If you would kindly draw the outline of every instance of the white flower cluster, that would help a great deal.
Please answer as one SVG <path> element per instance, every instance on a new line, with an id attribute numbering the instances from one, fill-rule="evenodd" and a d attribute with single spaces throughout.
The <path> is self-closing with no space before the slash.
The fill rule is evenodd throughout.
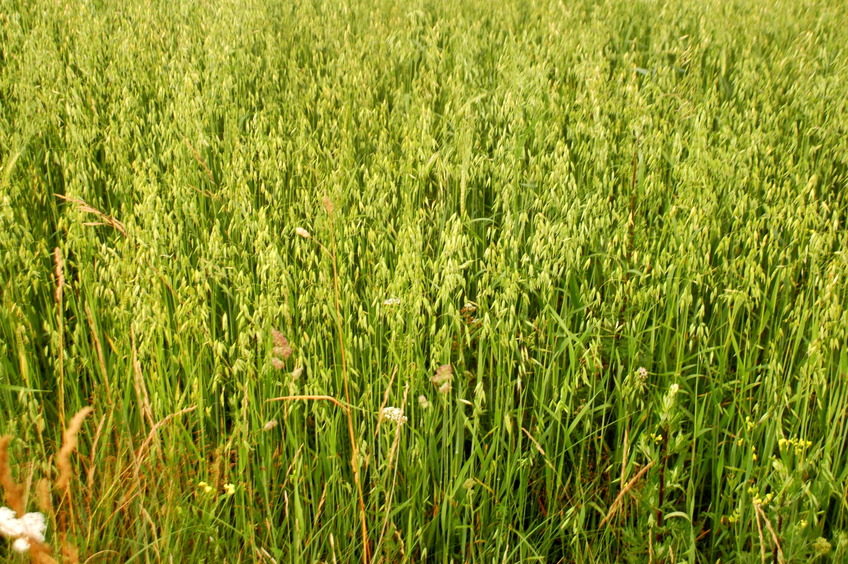
<path id="1" fill-rule="evenodd" d="M 384 407 L 381 412 L 382 418 L 391 421 L 400 425 L 404 423 L 408 420 L 404 413 L 402 409 L 395 407 Z"/>
<path id="2" fill-rule="evenodd" d="M 44 515 L 37 512 L 24 514 L 20 519 L 16 518 L 16 513 L 12 510 L 6 507 L 0 507 L 0 535 L 9 539 L 13 539 L 12 548 L 19 553 L 24 553 L 29 550 L 31 541 L 44 542 L 45 538 L 44 534 L 47 527 Z"/>
<path id="3" fill-rule="evenodd" d="M 394 306 L 399 305 L 402 301 L 398 298 L 393 297 L 386 299 L 383 303 L 383 305 L 388 306 Z"/>

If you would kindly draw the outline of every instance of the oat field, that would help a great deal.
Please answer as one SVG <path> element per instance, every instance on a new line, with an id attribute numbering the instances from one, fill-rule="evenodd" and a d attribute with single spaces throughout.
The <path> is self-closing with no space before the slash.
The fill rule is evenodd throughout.
<path id="1" fill-rule="evenodd" d="M 0 0 L 0 432 L 1 560 L 10 562 L 509 563 L 845 563 L 848 557 L 848 5 L 845 0 L 306 0 Z M 37 514 L 25 533 L 23 513 Z"/>

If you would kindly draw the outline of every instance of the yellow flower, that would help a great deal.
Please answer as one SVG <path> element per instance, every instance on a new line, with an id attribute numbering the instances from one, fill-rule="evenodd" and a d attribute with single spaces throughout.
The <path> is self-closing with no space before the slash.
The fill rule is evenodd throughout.
<path id="1" fill-rule="evenodd" d="M 197 487 L 203 490 L 204 493 L 208 494 L 214 491 L 214 487 L 213 489 L 209 484 L 204 481 L 200 481 L 202 482 L 199 482 Z"/>
<path id="2" fill-rule="evenodd" d="M 223 485 L 223 488 L 226 494 L 226 495 L 231 496 L 235 494 L 236 487 L 233 483 L 228 483 Z"/>

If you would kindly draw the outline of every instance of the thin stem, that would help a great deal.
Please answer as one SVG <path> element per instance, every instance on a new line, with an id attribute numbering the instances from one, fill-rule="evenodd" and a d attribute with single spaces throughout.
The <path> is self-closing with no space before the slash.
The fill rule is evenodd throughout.
<path id="1" fill-rule="evenodd" d="M 337 248 L 336 244 L 332 208 L 328 205 L 327 210 L 330 223 L 331 255 L 333 269 L 334 295 L 337 329 L 339 340 L 345 401 L 350 406 L 349 379 L 346 361 L 342 319 L 340 304 L 340 297 L 339 280 L 337 264 Z M 359 473 L 359 450 L 356 438 L 351 410 L 347 406 L 346 409 L 349 438 L 351 443 L 351 464 L 354 480 L 358 495 L 363 551 L 363 562 L 367 564 L 370 560 L 370 552 L 367 525 L 366 511 L 362 486 Z"/>

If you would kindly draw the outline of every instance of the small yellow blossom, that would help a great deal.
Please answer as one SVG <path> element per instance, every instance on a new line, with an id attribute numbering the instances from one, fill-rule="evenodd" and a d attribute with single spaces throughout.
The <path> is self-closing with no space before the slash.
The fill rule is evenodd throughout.
<path id="1" fill-rule="evenodd" d="M 236 487 L 233 483 L 228 483 L 223 485 L 223 488 L 226 495 L 231 496 L 235 494 Z"/>
<path id="2" fill-rule="evenodd" d="M 213 489 L 207 482 L 203 481 L 202 481 L 198 483 L 197 487 L 203 490 L 204 493 L 208 494 L 214 491 L 214 487 Z"/>

